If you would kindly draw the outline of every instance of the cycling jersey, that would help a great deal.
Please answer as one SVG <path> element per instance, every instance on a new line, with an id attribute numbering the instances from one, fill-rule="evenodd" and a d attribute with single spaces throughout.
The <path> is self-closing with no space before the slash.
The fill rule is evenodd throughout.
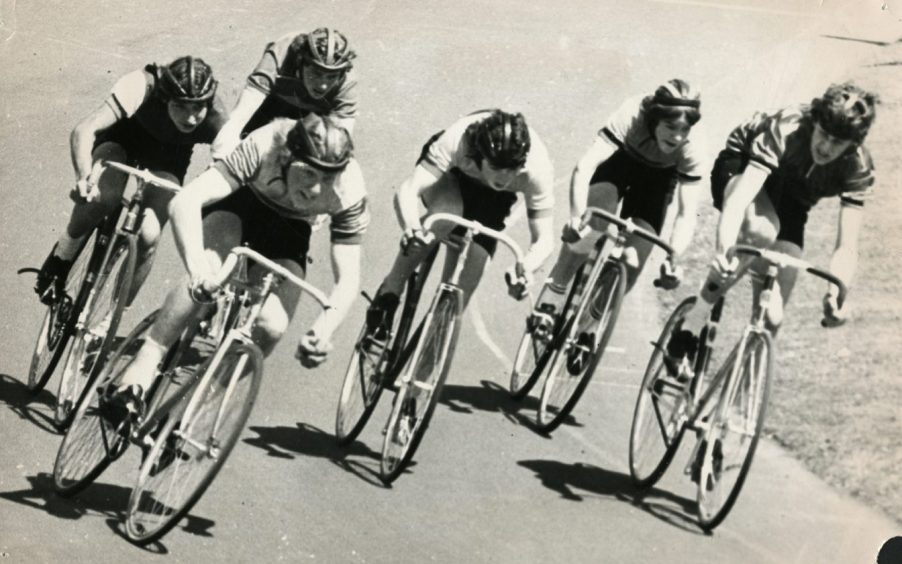
<path id="1" fill-rule="evenodd" d="M 476 112 L 460 119 L 427 143 L 420 163 L 437 176 L 455 171 L 482 185 L 491 189 L 475 159 L 476 149 L 471 145 L 467 130 L 470 125 L 488 117 L 490 112 Z M 530 141 L 530 148 L 525 165 L 518 172 L 512 181 L 501 191 L 524 194 L 528 218 L 548 217 L 553 213 L 554 202 L 553 183 L 553 169 L 547 150 L 536 132 L 529 127 Z"/>
<path id="2" fill-rule="evenodd" d="M 292 219 L 300 219 L 314 224 L 321 213 L 331 216 L 330 227 L 333 243 L 359 244 L 369 222 L 364 184 L 361 170 L 356 160 L 352 159 L 342 172 L 331 175 L 322 184 L 322 192 L 314 198 L 299 195 L 296 187 L 286 185 L 286 165 L 284 158 L 286 136 L 296 122 L 292 120 L 278 119 L 270 124 L 254 131 L 246 138 L 224 159 L 213 166 L 225 176 L 233 178 L 238 184 L 248 186 L 261 201 L 284 217 Z"/>
<path id="3" fill-rule="evenodd" d="M 215 96 L 203 122 L 191 132 L 185 133 L 178 130 L 169 116 L 166 103 L 154 93 L 157 73 L 157 65 L 148 65 L 143 69 L 128 73 L 117 81 L 105 102 L 117 118 L 116 123 L 99 134 L 94 144 L 94 148 L 105 142 L 113 142 L 123 147 L 128 155 L 129 164 L 153 170 L 171 172 L 182 182 L 189 165 L 194 145 L 199 143 L 211 144 L 226 120 L 227 113 L 219 97 Z"/>
<path id="4" fill-rule="evenodd" d="M 312 98 L 300 76 L 300 70 L 296 65 L 296 56 L 291 47 L 297 34 L 288 34 L 267 45 L 262 58 L 247 80 L 248 85 L 270 96 L 276 97 L 281 101 L 300 111 L 298 115 L 280 115 L 279 117 L 297 118 L 312 112 L 322 115 L 333 115 L 340 118 L 355 118 L 357 114 L 356 75 L 353 69 L 345 73 L 343 79 L 321 99 Z"/>
<path id="5" fill-rule="evenodd" d="M 870 154 L 864 146 L 859 146 L 835 160 L 823 165 L 816 165 L 811 154 L 811 139 L 814 127 L 808 105 L 796 105 L 771 113 L 758 112 L 731 132 L 726 143 L 726 150 L 747 156 L 751 165 L 781 177 L 785 192 L 804 205 L 812 206 L 821 198 L 839 196 L 844 204 L 860 206 L 873 195 L 874 167 Z"/>
<path id="6" fill-rule="evenodd" d="M 598 132 L 599 137 L 624 150 L 630 156 L 646 166 L 660 169 L 675 168 L 678 179 L 683 182 L 695 182 L 701 180 L 703 172 L 707 170 L 706 155 L 706 143 L 703 135 L 697 126 L 693 127 L 684 143 L 674 151 L 665 154 L 659 147 L 642 105 L 643 96 L 627 99 L 609 118 L 607 122 Z"/>

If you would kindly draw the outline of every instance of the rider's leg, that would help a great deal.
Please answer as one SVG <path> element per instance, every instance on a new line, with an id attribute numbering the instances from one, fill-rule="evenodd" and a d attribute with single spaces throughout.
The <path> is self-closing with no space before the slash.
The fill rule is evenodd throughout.
<path id="1" fill-rule="evenodd" d="M 134 279 L 127 303 L 130 306 L 145 281 L 151 269 L 163 228 L 168 220 L 168 205 L 175 194 L 149 185 L 144 194 L 146 207 L 142 220 L 138 243 L 138 255 Z M 179 179 L 173 174 L 163 171 L 154 171 L 155 175 L 179 184 Z"/>
<path id="2" fill-rule="evenodd" d="M 429 216 L 436 213 L 443 212 L 459 215 L 463 215 L 463 203 L 457 181 L 451 174 L 445 173 L 422 197 L 427 211 L 422 217 L 423 222 Z M 389 294 L 400 295 L 406 282 L 417 267 L 432 250 L 432 245 L 415 249 L 410 249 L 408 253 L 398 252 L 389 273 L 383 281 L 379 291 L 380 294 Z M 443 222 L 435 225 L 432 230 L 435 236 L 433 245 L 438 244 L 439 240 L 445 238 L 453 230 L 453 225 Z"/>

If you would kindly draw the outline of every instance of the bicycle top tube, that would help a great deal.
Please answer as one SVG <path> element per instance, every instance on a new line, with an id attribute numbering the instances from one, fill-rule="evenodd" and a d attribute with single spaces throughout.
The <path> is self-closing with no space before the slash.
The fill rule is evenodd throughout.
<path id="1" fill-rule="evenodd" d="M 804 270 L 836 286 L 839 290 L 839 294 L 837 300 L 839 304 L 843 303 L 847 293 L 847 289 L 845 285 L 838 277 L 827 271 L 816 267 L 804 260 L 784 253 L 768 249 L 763 249 L 748 245 L 735 245 L 727 252 L 728 256 L 733 256 L 737 254 L 747 255 L 760 258 L 777 267 L 792 267 Z"/>
<path id="2" fill-rule="evenodd" d="M 517 263 L 522 265 L 524 256 L 522 249 L 512 238 L 505 234 L 490 228 L 484 226 L 478 222 L 465 219 L 457 215 L 443 212 L 439 212 L 428 217 L 424 223 L 424 229 L 430 231 L 433 224 L 442 221 L 449 222 L 465 228 L 474 232 L 474 234 L 483 234 L 499 241 L 509 248 L 514 255 Z"/>
<path id="3" fill-rule="evenodd" d="M 580 232 L 587 231 L 589 227 L 590 220 L 594 217 L 610 222 L 626 233 L 633 234 L 655 245 L 660 247 L 669 255 L 673 255 L 673 250 L 671 246 L 655 234 L 648 231 L 638 226 L 630 219 L 623 219 L 617 215 L 597 207 L 588 207 L 584 213 L 582 219 Z"/>
<path id="4" fill-rule="evenodd" d="M 289 270 L 247 247 L 235 247 L 229 253 L 213 281 L 219 285 L 223 285 L 237 267 L 239 259 L 244 258 L 249 259 L 263 266 L 263 267 L 295 285 L 315 299 L 323 309 L 331 309 L 328 298 L 321 290 L 290 272 Z"/>
<path id="5" fill-rule="evenodd" d="M 103 165 L 124 172 L 141 180 L 144 182 L 172 192 L 177 192 L 183 188 L 178 184 L 169 180 L 159 177 L 147 170 L 133 167 L 114 161 L 107 160 L 103 162 Z"/>

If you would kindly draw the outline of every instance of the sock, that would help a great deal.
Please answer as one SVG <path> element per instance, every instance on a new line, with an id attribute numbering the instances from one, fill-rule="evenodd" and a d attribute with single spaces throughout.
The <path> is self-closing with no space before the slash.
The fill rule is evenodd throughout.
<path id="1" fill-rule="evenodd" d="M 148 390 L 152 384 L 156 375 L 155 370 L 165 355 L 167 348 L 157 342 L 151 337 L 147 337 L 145 341 L 126 369 L 117 388 L 121 390 L 133 384 L 137 384 L 141 386 L 144 391 Z"/>
<path id="2" fill-rule="evenodd" d="M 85 238 L 84 236 L 76 238 L 71 237 L 65 229 L 52 253 L 59 258 L 66 261 L 72 262 L 79 250 Z"/>

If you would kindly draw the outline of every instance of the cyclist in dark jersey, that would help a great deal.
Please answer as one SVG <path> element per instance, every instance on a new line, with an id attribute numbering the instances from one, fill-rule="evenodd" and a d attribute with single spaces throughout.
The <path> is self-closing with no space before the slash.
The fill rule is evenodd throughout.
<path id="1" fill-rule="evenodd" d="M 194 146 L 199 143 L 212 143 L 227 117 L 216 91 L 217 84 L 210 66 L 201 59 L 186 55 L 165 66 L 150 64 L 119 79 L 102 105 L 79 123 L 70 136 L 71 156 L 76 178 L 75 187 L 70 194 L 74 206 L 67 226 L 39 272 L 35 290 L 44 302 L 50 300 L 51 290 L 61 291 L 71 265 L 85 238 L 108 214 L 118 208 L 127 179 L 127 174 L 103 167 L 103 161 L 108 160 L 148 169 L 156 175 L 181 184 L 189 166 Z M 132 299 L 148 273 L 161 230 L 168 218 L 167 205 L 173 194 L 151 186 L 144 192 L 148 211 L 143 219 L 139 245 L 138 267 L 130 298 Z"/>
<path id="2" fill-rule="evenodd" d="M 711 174 L 711 185 L 715 206 L 722 212 L 717 229 L 716 256 L 696 306 L 689 312 L 671 340 L 670 355 L 677 358 L 696 350 L 698 335 L 714 302 L 727 288 L 738 265 L 737 259 L 726 256 L 727 250 L 737 242 L 769 248 L 795 256 L 801 256 L 804 243 L 804 230 L 810 209 L 822 198 L 838 197 L 841 203 L 836 244 L 829 269 L 848 286 L 857 267 L 858 241 L 865 202 L 872 197 L 875 179 L 872 158 L 863 143 L 874 120 L 877 96 L 850 83 L 831 85 L 822 96 L 805 105 L 792 106 L 773 113 L 757 113 L 733 130 L 716 161 Z M 766 321 L 771 331 L 776 331 L 782 321 L 783 306 L 790 296 L 797 274 L 796 269 L 781 269 Z M 825 325 L 838 325 L 844 322 L 846 313 L 837 301 L 837 289 L 831 284 L 823 300 Z M 755 287 L 755 299 L 761 290 Z"/>
<path id="3" fill-rule="evenodd" d="M 213 149 L 214 158 L 225 158 L 246 134 L 280 117 L 296 119 L 312 112 L 329 117 L 351 133 L 357 113 L 356 76 L 352 68 L 352 61 L 356 56 L 345 36 L 335 29 L 319 28 L 309 33 L 288 34 L 267 45 L 259 63 L 247 78 L 247 83 L 230 115 L 229 120 L 218 137 Z"/>

